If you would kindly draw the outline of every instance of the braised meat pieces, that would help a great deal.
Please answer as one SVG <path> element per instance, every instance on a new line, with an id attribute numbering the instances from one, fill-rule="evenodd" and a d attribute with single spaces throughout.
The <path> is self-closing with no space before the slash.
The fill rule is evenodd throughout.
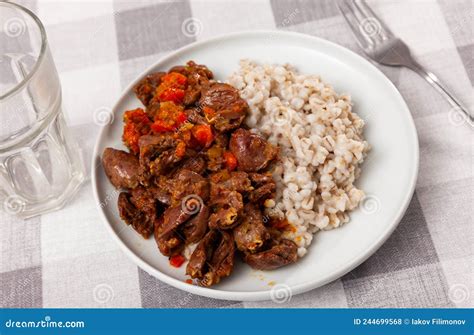
<path id="1" fill-rule="evenodd" d="M 134 89 L 134 91 L 138 99 L 142 102 L 144 106 L 148 106 L 155 93 L 157 87 L 160 85 L 162 77 L 167 74 L 164 72 L 157 72 L 151 74 L 147 76 L 142 80 L 140 82 Z"/>
<path id="2" fill-rule="evenodd" d="M 297 248 L 294 242 L 281 238 L 283 232 L 268 224 L 269 220 L 262 212 L 265 201 L 274 198 L 276 186 L 271 174 L 272 163 L 278 159 L 278 149 L 256 134 L 241 127 L 249 107 L 233 86 L 214 81 L 212 72 L 204 65 L 189 62 L 184 66 L 176 66 L 166 73 L 159 72 L 148 75 L 135 88 L 135 93 L 144 106 L 124 113 L 124 127 L 123 140 L 130 152 L 109 148 L 105 149 L 102 157 L 103 169 L 114 187 L 122 191 L 118 198 L 119 216 L 145 238 L 154 235 L 159 251 L 170 258 L 170 265 L 179 266 L 184 260 L 182 254 L 185 247 L 197 244 L 186 267 L 186 273 L 200 285 L 209 286 L 219 283 L 221 279 L 232 274 L 235 254 L 241 254 L 244 261 L 258 269 L 272 269 L 295 262 L 297 257 Z"/>
<path id="3" fill-rule="evenodd" d="M 253 253 L 259 250 L 261 250 L 265 242 L 270 239 L 270 234 L 264 224 L 262 213 L 256 205 L 252 203 L 247 203 L 245 208 L 240 225 L 235 228 L 233 232 L 235 242 L 239 250 L 246 253 Z"/>
<path id="4" fill-rule="evenodd" d="M 266 168 L 271 161 L 275 159 L 278 153 L 278 149 L 269 143 L 259 135 L 254 134 L 247 130 L 241 128 L 235 131 L 231 136 L 229 147 L 231 151 L 235 156 L 238 162 L 239 169 L 248 172 L 255 172 Z"/>
<path id="5" fill-rule="evenodd" d="M 238 90 L 228 84 L 220 83 L 214 83 L 203 89 L 199 103 L 203 110 L 209 123 L 213 125 L 217 131 L 222 132 L 238 128 L 247 114 L 248 106 L 246 102 L 239 96 Z"/>
<path id="6" fill-rule="evenodd" d="M 244 259 L 249 265 L 256 269 L 263 270 L 272 270 L 288 264 L 296 262 L 297 258 L 297 247 L 295 243 L 289 240 L 283 239 L 277 244 L 267 250 L 252 254 L 253 253 L 247 253 Z"/>
<path id="7" fill-rule="evenodd" d="M 235 246 L 231 235 L 227 232 L 211 229 L 199 243 L 193 253 L 186 269 L 186 273 L 193 278 L 199 279 L 200 284 L 204 286 L 210 286 L 219 282 L 221 278 L 229 276 L 231 274 L 234 264 Z"/>
<path id="8" fill-rule="evenodd" d="M 145 238 L 147 238 L 153 233 L 154 229 L 153 222 L 145 213 L 141 211 L 131 202 L 130 198 L 130 194 L 122 191 L 119 195 L 118 200 L 119 215 L 126 223 L 130 225 L 139 233 Z"/>
<path id="9" fill-rule="evenodd" d="M 137 187 L 139 183 L 140 174 L 139 173 L 140 165 L 137 157 L 124 151 L 111 148 L 105 148 L 102 158 L 104 169 L 106 174 L 113 186 L 119 189 L 131 189 Z"/>

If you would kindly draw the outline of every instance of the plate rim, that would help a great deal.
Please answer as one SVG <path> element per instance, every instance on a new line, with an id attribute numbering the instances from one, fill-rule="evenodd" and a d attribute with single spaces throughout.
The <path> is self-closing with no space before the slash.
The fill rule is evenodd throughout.
<path id="1" fill-rule="evenodd" d="M 127 95 L 141 78 L 155 68 L 157 64 L 168 61 L 184 52 L 210 44 L 230 39 L 246 38 L 271 34 L 315 41 L 328 47 L 333 48 L 346 55 L 371 68 L 375 74 L 389 85 L 403 108 L 403 112 L 408 115 L 410 133 L 414 140 L 413 157 L 412 161 L 414 165 L 413 173 L 411 177 L 409 190 L 403 199 L 403 205 L 399 208 L 395 219 L 372 245 L 362 254 L 354 256 L 350 263 L 337 269 L 323 279 L 306 282 L 296 285 L 290 286 L 290 291 L 293 296 L 322 286 L 340 278 L 364 262 L 378 250 L 391 235 L 403 217 L 410 203 L 414 193 L 419 169 L 419 140 L 414 120 L 409 108 L 400 92 L 388 77 L 372 63 L 360 55 L 349 49 L 336 43 L 317 36 L 296 32 L 273 30 L 247 30 L 232 33 L 222 34 L 186 45 L 159 58 L 142 72 L 124 88 L 113 106 L 112 111 L 116 111 L 117 107 L 122 103 Z M 273 289 L 258 291 L 238 291 L 220 290 L 191 285 L 161 272 L 135 254 L 115 232 L 102 207 L 98 192 L 97 173 L 98 173 L 97 162 L 101 156 L 98 152 L 100 146 L 103 141 L 108 124 L 100 128 L 94 147 L 91 162 L 91 185 L 93 190 L 95 205 L 105 226 L 122 251 L 137 265 L 149 274 L 167 284 L 184 291 L 206 297 L 224 300 L 243 301 L 256 301 L 271 300 Z"/>

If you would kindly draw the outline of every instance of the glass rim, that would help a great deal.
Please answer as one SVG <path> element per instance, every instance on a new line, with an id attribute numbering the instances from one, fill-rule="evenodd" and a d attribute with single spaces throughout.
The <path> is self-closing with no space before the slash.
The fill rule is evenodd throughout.
<path id="1" fill-rule="evenodd" d="M 47 38 L 45 29 L 42 23 L 38 17 L 32 11 L 25 7 L 21 5 L 15 3 L 9 2 L 5 2 L 1 1 L 0 6 L 15 8 L 27 14 L 37 25 L 40 31 L 41 39 L 41 46 L 39 54 L 31 71 L 15 86 L 2 95 L 0 95 L 0 101 L 12 96 L 22 89 L 30 80 L 34 76 L 38 69 L 43 59 L 46 52 L 47 44 Z"/>

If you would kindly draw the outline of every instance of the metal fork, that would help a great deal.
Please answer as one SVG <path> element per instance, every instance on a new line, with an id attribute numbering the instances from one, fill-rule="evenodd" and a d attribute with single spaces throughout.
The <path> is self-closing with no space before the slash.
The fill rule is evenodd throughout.
<path id="1" fill-rule="evenodd" d="M 422 77 L 447 99 L 455 112 L 463 112 L 459 114 L 474 128 L 474 118 L 464 106 L 443 86 L 438 78 L 433 73 L 428 71 L 413 58 L 409 48 L 403 41 L 396 37 L 377 15 L 371 9 L 364 0 L 340 0 L 337 4 L 344 17 L 355 36 L 358 43 L 368 57 L 381 64 L 391 66 L 404 66 L 414 71 Z"/>

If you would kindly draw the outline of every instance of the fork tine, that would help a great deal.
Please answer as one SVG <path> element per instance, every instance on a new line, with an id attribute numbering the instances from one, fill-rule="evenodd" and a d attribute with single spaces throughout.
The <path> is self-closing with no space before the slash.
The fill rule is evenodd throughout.
<path id="1" fill-rule="evenodd" d="M 393 37 L 393 34 L 388 27 L 372 9 L 365 0 L 354 0 L 354 3 L 357 8 L 364 17 L 364 20 L 366 20 L 366 24 L 373 25 L 372 29 L 376 28 L 376 35 L 380 35 L 383 40 Z"/>
<path id="2" fill-rule="evenodd" d="M 339 9 L 355 36 L 357 41 L 360 46 L 364 51 L 370 47 L 373 43 L 373 42 L 368 35 L 362 33 L 360 27 L 360 23 L 353 11 L 348 4 L 344 1 L 337 1 L 337 5 Z"/>

